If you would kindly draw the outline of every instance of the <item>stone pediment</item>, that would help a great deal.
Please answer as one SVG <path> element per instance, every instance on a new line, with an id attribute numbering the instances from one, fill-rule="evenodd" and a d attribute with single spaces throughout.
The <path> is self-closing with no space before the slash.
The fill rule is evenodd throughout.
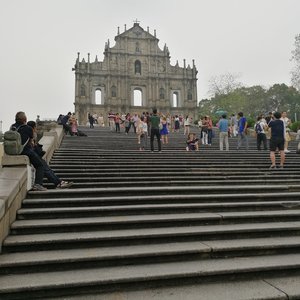
<path id="1" fill-rule="evenodd" d="M 149 39 L 158 40 L 155 36 L 144 30 L 138 23 L 134 23 L 134 26 L 131 28 L 120 34 L 115 37 L 115 41 L 116 40 L 120 37 L 122 38 L 126 37 L 136 39 Z"/>

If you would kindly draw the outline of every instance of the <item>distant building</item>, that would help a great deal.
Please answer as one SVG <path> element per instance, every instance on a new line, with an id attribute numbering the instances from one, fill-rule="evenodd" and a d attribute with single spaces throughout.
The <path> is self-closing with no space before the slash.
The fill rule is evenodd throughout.
<path id="1" fill-rule="evenodd" d="M 197 70 L 194 61 L 192 67 L 183 62 L 184 67 L 179 67 L 178 62 L 172 67 L 170 63 L 170 55 L 167 45 L 161 50 L 158 45 L 159 39 L 157 39 L 155 30 L 153 35 L 149 33 L 149 27 L 146 32 L 136 21 L 132 28 L 120 33 L 118 27 L 118 34 L 115 38 L 115 45 L 111 48 L 109 40 L 105 45 L 103 61 L 99 61 L 96 55 L 95 62 L 90 62 L 90 53 L 86 62 L 84 58 L 80 61 L 80 54 L 79 52 L 74 69 L 75 73 L 75 112 L 80 124 L 86 124 L 88 113 L 102 115 L 106 118 L 109 111 L 124 113 L 128 112 L 135 113 L 140 113 L 144 111 L 151 111 L 154 106 L 160 111 L 165 113 L 190 115 L 195 118 L 197 114 Z"/>

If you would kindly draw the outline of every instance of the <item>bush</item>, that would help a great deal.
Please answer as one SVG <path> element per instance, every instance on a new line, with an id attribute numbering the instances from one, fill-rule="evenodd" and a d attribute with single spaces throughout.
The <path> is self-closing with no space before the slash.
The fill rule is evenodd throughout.
<path id="1" fill-rule="evenodd" d="M 298 122 L 295 122 L 289 125 L 289 127 L 293 132 L 297 132 L 298 129 L 300 129 L 300 121 L 296 121 Z"/>
<path id="2" fill-rule="evenodd" d="M 247 119 L 247 127 L 249 128 L 253 128 L 255 123 L 255 120 L 253 118 L 249 117 Z"/>

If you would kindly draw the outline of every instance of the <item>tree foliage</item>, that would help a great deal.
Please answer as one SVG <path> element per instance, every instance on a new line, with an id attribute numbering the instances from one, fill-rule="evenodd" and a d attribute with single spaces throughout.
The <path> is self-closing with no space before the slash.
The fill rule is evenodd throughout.
<path id="1" fill-rule="evenodd" d="M 218 76 L 214 76 L 210 78 L 209 83 L 209 94 L 212 96 L 222 95 L 231 93 L 232 92 L 236 89 L 241 87 L 242 83 L 238 81 L 239 75 L 237 74 L 227 73 Z"/>
<path id="2" fill-rule="evenodd" d="M 199 116 L 208 115 L 215 115 L 215 111 L 222 110 L 227 111 L 228 114 L 236 113 L 240 111 L 244 112 L 245 115 L 255 118 L 261 113 L 265 114 L 271 111 L 287 111 L 290 118 L 294 119 L 295 113 L 298 114 L 298 119 L 300 119 L 300 93 L 293 87 L 289 87 L 284 84 L 275 84 L 268 89 L 261 86 L 243 87 L 238 88 L 226 94 L 217 94 L 209 100 L 208 98 L 199 102 Z"/>
<path id="3" fill-rule="evenodd" d="M 291 81 L 293 86 L 299 91 L 300 91 L 300 34 L 297 34 L 295 38 L 295 48 L 292 52 L 292 56 L 291 60 L 295 62 L 295 65 L 291 73 L 292 75 Z"/>

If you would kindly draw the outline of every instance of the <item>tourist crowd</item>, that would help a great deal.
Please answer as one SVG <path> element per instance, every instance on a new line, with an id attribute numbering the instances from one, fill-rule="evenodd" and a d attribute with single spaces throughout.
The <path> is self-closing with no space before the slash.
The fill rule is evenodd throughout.
<path id="1" fill-rule="evenodd" d="M 219 135 L 219 149 L 229 151 L 229 137 L 237 137 L 236 150 L 244 148 L 247 152 L 249 148 L 248 139 L 250 129 L 248 125 L 247 119 L 242 112 L 232 115 L 228 119 L 225 113 L 222 115 L 214 127 L 210 116 L 203 116 L 195 125 L 191 116 L 174 115 L 174 116 L 158 113 L 157 109 L 153 109 L 151 113 L 145 112 L 140 115 L 136 114 L 131 115 L 130 113 L 124 114 L 109 112 L 107 119 L 110 130 L 120 134 L 122 129 L 127 136 L 132 129 L 137 136 L 137 142 L 139 150 L 144 151 L 147 147 L 149 136 L 150 138 L 150 149 L 153 153 L 156 138 L 157 144 L 157 150 L 161 153 L 163 144 L 169 144 L 169 132 L 178 133 L 183 131 L 187 151 L 198 151 L 201 145 L 210 147 L 217 131 Z M 255 134 L 257 150 L 268 150 L 268 145 L 267 141 L 269 138 L 269 145 L 271 165 L 269 169 L 276 169 L 276 152 L 280 153 L 280 162 L 278 168 L 283 169 L 285 160 L 285 154 L 290 152 L 288 149 L 290 138 L 289 126 L 291 122 L 286 112 L 274 112 L 267 115 L 259 115 L 251 131 Z M 34 167 L 36 171 L 35 183 L 32 190 L 43 191 L 47 189 L 43 186 L 43 176 L 47 177 L 49 182 L 53 183 L 56 188 L 69 188 L 73 183 L 62 180 L 53 172 L 47 163 L 43 158 L 44 153 L 41 146 L 36 139 L 36 122 L 32 121 L 27 122 L 26 116 L 24 112 L 18 112 L 15 118 L 15 122 L 11 127 L 12 130 L 17 130 L 21 136 L 22 143 L 24 147 L 21 154 L 28 156 L 31 163 Z M 78 130 L 78 123 L 74 113 L 69 112 L 68 114 L 59 116 L 57 122 L 62 125 L 66 134 L 75 135 L 86 135 Z M 89 114 L 88 117 L 90 128 L 94 128 L 95 121 L 101 127 L 105 126 L 105 121 L 103 117 L 95 119 L 96 116 Z M 297 133 L 297 139 L 300 140 L 300 127 Z M 300 141 L 297 151 L 300 152 Z"/>

